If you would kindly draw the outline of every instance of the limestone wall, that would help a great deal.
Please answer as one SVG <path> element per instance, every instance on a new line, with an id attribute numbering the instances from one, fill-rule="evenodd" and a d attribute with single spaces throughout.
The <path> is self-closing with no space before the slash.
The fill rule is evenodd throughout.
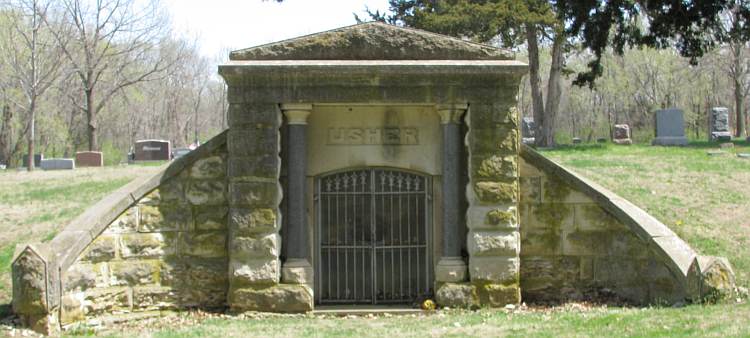
<path id="1" fill-rule="evenodd" d="M 560 166 L 524 145 L 521 150 L 520 164 L 521 270 L 521 289 L 525 300 L 559 301 L 588 299 L 601 300 L 619 299 L 638 304 L 651 303 L 672 303 L 702 299 L 715 288 L 706 277 L 712 273 L 727 276 L 727 283 L 732 274 L 730 265 L 723 259 L 699 256 L 673 232 L 657 220 L 626 200 Z"/>
<path id="2" fill-rule="evenodd" d="M 30 245 L 20 252 L 13 265 L 14 290 L 13 309 L 29 325 L 41 332 L 54 332 L 57 327 L 84 320 L 135 313 L 191 307 L 222 307 L 226 306 L 227 280 L 227 238 L 226 137 L 223 133 L 203 146 L 169 165 L 154 177 L 134 182 L 112 194 L 71 223 L 50 243 Z"/>

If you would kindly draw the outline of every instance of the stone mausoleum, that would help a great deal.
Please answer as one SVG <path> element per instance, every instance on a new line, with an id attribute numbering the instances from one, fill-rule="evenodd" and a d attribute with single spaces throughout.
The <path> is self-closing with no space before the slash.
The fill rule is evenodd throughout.
<path id="1" fill-rule="evenodd" d="M 131 183 L 107 197 L 70 223 L 51 242 L 21 245 L 13 261 L 13 308 L 26 324 L 41 332 L 53 332 L 74 323 L 156 315 L 164 311 L 191 307 L 282 312 L 305 312 L 331 305 L 406 305 L 433 298 L 441 307 L 497 307 L 537 300 L 621 299 L 637 304 L 699 300 L 733 284 L 732 270 L 725 259 L 700 256 L 660 222 L 630 203 L 519 144 L 519 117 L 515 109 L 518 84 L 528 68 L 506 51 L 445 36 L 377 23 L 366 23 L 233 52 L 218 71 L 228 84 L 229 129 L 189 154 L 169 164 L 158 175 Z"/>

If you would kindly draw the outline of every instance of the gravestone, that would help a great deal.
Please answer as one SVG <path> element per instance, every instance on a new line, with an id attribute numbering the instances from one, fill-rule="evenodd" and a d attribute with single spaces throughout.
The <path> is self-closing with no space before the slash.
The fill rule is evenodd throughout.
<path id="1" fill-rule="evenodd" d="M 535 142 L 535 123 L 533 117 L 522 117 L 522 142 L 525 144 L 529 144 L 533 145 Z"/>
<path id="2" fill-rule="evenodd" d="M 670 108 L 672 109 L 657 110 L 655 116 L 655 132 L 656 138 L 652 141 L 652 145 L 659 145 L 668 146 L 677 145 L 682 146 L 687 145 L 688 141 L 684 132 L 684 117 L 682 109 Z"/>
<path id="3" fill-rule="evenodd" d="M 575 137 L 572 139 L 572 143 L 575 144 L 581 144 L 582 142 L 581 138 L 577 137 Z"/>
<path id="4" fill-rule="evenodd" d="M 171 152 L 171 146 L 169 141 L 163 140 L 140 140 L 135 142 L 134 157 L 134 161 L 163 161 L 170 160 Z"/>
<path id="5" fill-rule="evenodd" d="M 45 159 L 41 161 L 40 166 L 43 170 L 71 170 L 75 169 L 75 163 L 74 159 L 64 158 L 55 158 L 51 159 Z"/>
<path id="6" fill-rule="evenodd" d="M 75 162 L 78 167 L 103 167 L 103 153 L 94 151 L 83 151 L 81 152 L 77 152 Z"/>
<path id="7" fill-rule="evenodd" d="M 710 122 L 709 125 L 709 141 L 727 142 L 731 141 L 732 135 L 730 130 L 729 119 L 729 112 L 727 108 L 723 107 L 712 107 L 709 113 Z"/>
<path id="8" fill-rule="evenodd" d="M 35 154 L 34 157 L 34 167 L 40 167 L 41 165 L 41 161 L 45 159 L 44 158 L 43 154 Z M 29 167 L 28 156 L 28 154 L 24 154 L 23 159 L 23 167 Z"/>
<path id="9" fill-rule="evenodd" d="M 597 138 L 597 143 L 606 143 L 607 141 L 607 139 L 605 138 Z"/>
<path id="10" fill-rule="evenodd" d="M 628 145 L 632 144 L 631 134 L 630 130 L 629 125 L 625 124 L 617 124 L 614 126 L 613 141 L 615 144 Z"/>

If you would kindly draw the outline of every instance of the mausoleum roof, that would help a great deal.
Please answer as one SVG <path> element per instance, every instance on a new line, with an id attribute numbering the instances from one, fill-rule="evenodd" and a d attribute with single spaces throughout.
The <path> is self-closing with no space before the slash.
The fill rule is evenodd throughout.
<path id="1" fill-rule="evenodd" d="M 416 29 L 400 27 L 379 22 L 368 22 L 331 30 L 231 52 L 230 59 L 234 61 L 251 60 L 513 60 L 513 54 L 507 50 Z"/>

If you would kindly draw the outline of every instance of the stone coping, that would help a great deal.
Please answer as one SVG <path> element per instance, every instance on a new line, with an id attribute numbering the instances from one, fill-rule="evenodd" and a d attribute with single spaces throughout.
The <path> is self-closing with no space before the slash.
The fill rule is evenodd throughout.
<path id="1" fill-rule="evenodd" d="M 687 290 L 698 291 L 694 287 L 698 281 L 697 260 L 698 256 L 694 250 L 665 225 L 649 214 L 635 205 L 605 188 L 583 177 L 547 158 L 527 145 L 522 144 L 520 153 L 521 157 L 546 173 L 561 179 L 594 200 L 601 207 L 610 213 L 618 220 L 627 226 L 640 238 L 646 241 L 654 252 L 659 255 L 675 275 L 681 278 Z"/>
<path id="2" fill-rule="evenodd" d="M 63 273 L 72 265 L 87 246 L 103 232 L 108 225 L 139 200 L 167 180 L 179 174 L 184 169 L 199 159 L 206 156 L 225 144 L 227 131 L 223 131 L 201 146 L 182 157 L 164 165 L 156 174 L 137 178 L 99 201 L 69 223 L 49 243 L 42 243 L 22 245 L 17 247 L 12 262 L 16 261 L 20 254 L 28 247 L 38 253 L 48 266 L 54 267 Z"/>

